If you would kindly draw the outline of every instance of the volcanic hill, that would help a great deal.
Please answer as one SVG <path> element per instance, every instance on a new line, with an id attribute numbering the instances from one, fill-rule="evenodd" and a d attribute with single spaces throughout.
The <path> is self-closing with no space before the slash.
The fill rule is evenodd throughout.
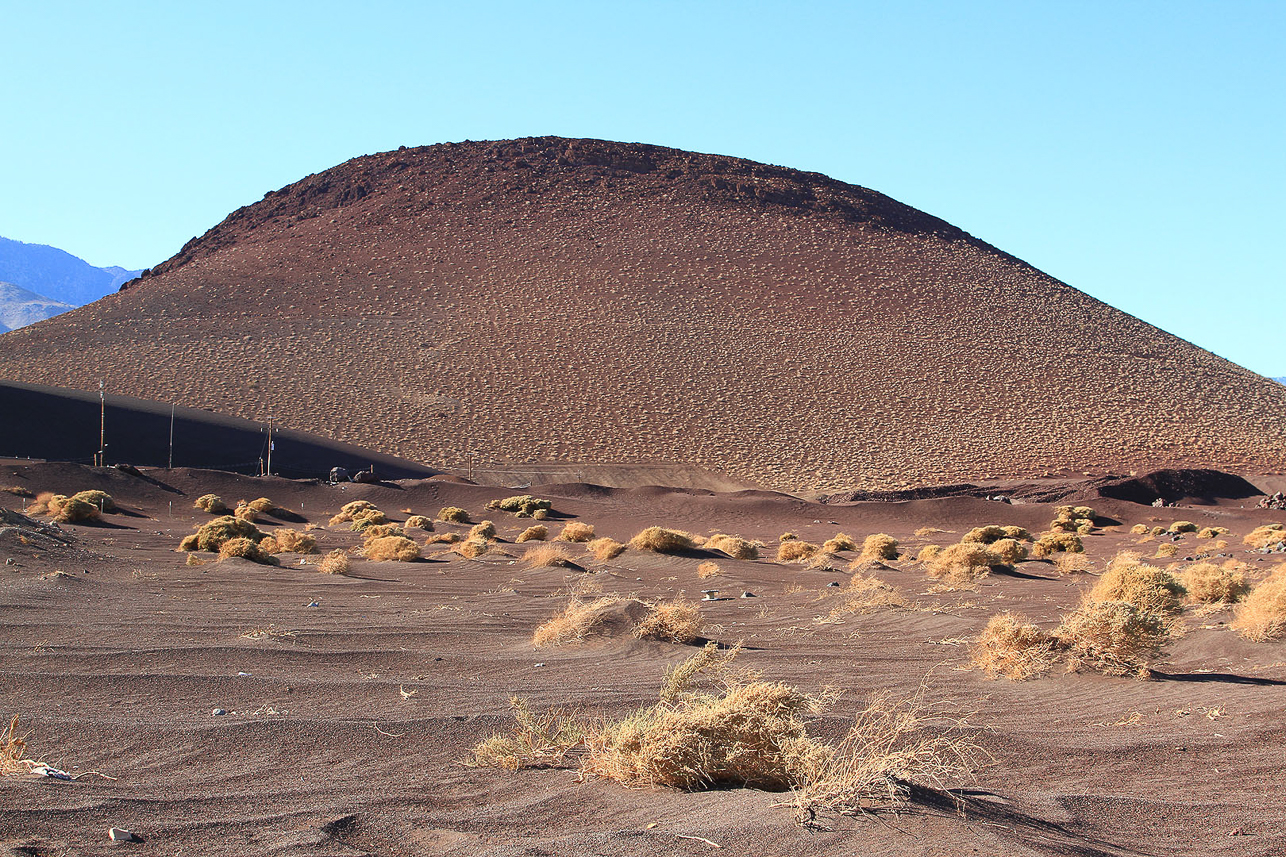
<path id="1" fill-rule="evenodd" d="M 890 487 L 1072 469 L 1088 471 L 1191 465 L 1244 471 L 1279 468 L 1286 453 L 1286 389 L 1100 302 L 942 221 L 869 190 L 813 174 L 731 158 L 637 144 L 540 138 L 438 145 L 361 157 L 303 179 L 235 212 L 142 279 L 89 306 L 0 337 L 0 377 L 90 390 L 106 377 L 111 391 L 283 424 L 440 466 L 504 467 L 529 462 L 683 462 L 778 488 Z"/>

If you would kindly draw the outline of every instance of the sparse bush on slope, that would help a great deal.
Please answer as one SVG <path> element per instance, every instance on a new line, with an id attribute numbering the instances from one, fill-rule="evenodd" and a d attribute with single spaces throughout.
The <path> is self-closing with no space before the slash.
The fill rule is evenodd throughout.
<path id="1" fill-rule="evenodd" d="M 662 553 L 679 553 L 692 549 L 694 544 L 691 534 L 685 532 L 654 526 L 645 529 L 633 537 L 629 543 L 629 547 L 640 550 Z"/>
<path id="2" fill-rule="evenodd" d="M 1286 638 L 1286 566 L 1278 566 L 1274 573 L 1252 589 L 1236 608 L 1231 626 L 1247 639 L 1258 642 L 1262 642 Z"/>
<path id="3" fill-rule="evenodd" d="M 519 517 L 531 517 L 538 512 L 546 512 L 553 508 L 550 500 L 539 499 L 529 495 L 519 495 L 488 502 L 487 509 L 504 511 L 512 513 Z"/>

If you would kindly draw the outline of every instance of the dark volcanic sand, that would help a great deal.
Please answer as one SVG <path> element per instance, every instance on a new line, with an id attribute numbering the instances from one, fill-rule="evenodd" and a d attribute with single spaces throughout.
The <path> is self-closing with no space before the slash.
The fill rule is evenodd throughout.
<path id="1" fill-rule="evenodd" d="M 1286 728 L 1286 643 L 1252 644 L 1227 629 L 1228 611 L 1186 616 L 1187 633 L 1158 661 L 1153 681 L 1060 674 L 1032 682 L 990 681 L 968 666 L 968 641 L 996 611 L 1015 610 L 1051 625 L 1093 581 L 1083 574 L 1061 579 L 1042 561 L 984 579 L 977 591 L 930 594 L 922 568 L 908 560 L 878 574 L 928 610 L 886 610 L 819 623 L 843 598 L 844 573 L 719 558 L 724 575 L 707 582 L 695 576 L 703 556 L 667 557 L 628 552 L 607 564 L 585 561 L 589 573 L 518 567 L 523 547 L 509 543 L 473 562 L 431 547 L 427 561 L 405 564 L 355 561 L 351 576 L 327 577 L 288 553 L 279 569 L 234 560 L 190 568 L 173 548 L 205 515 L 190 508 L 193 497 L 211 490 L 230 501 L 266 495 L 322 525 L 345 501 L 368 498 L 399 520 L 453 503 L 494 519 L 507 542 L 531 522 L 483 510 L 486 500 L 514 492 L 440 481 L 340 488 L 195 471 L 151 471 L 150 482 L 67 465 L 0 466 L 0 483 L 63 492 L 104 485 L 126 509 L 98 526 L 69 526 L 75 546 L 52 549 L 1 535 L 0 624 L 0 715 L 21 714 L 33 757 L 75 772 L 102 771 L 72 783 L 25 776 L 0 778 L 0 854 L 106 853 L 109 826 L 128 828 L 147 841 L 118 847 L 137 854 L 446 854 L 653 855 L 714 853 L 701 836 L 731 854 L 1186 854 L 1280 854 L 1286 846 L 1286 805 L 1280 795 Z M 508 772 L 460 766 L 472 744 L 507 725 L 510 695 L 614 715 L 653 701 L 663 668 L 692 654 L 691 647 L 615 638 L 533 651 L 530 632 L 565 603 L 570 584 L 644 596 L 757 593 L 701 605 L 708 637 L 745 643 L 744 665 L 812 692 L 833 683 L 846 695 L 812 730 L 837 735 L 866 698 L 884 689 L 910 694 L 924 681 L 927 697 L 965 710 L 996 763 L 978 770 L 960 812 L 941 796 L 928 796 L 896 815 L 822 819 L 831 831 L 794 825 L 785 795 L 738 788 L 700 793 L 626 788 L 559 770 Z M 623 541 L 650 523 L 738 533 L 773 544 L 786 529 L 813 541 L 885 530 L 917 551 L 919 526 L 947 529 L 938 544 L 986 522 L 1042 528 L 1054 515 L 1051 505 L 1005 505 L 971 497 L 826 507 L 767 492 L 723 494 L 565 485 L 535 489 L 558 510 Z M 1228 551 L 1266 571 L 1274 559 L 1245 553 L 1239 536 L 1283 513 L 1239 508 L 1243 501 L 1168 510 L 1104 500 L 1093 505 L 1122 524 L 1085 539 L 1095 566 L 1136 541 L 1128 525 L 1185 519 L 1232 529 Z M 342 526 L 317 531 L 322 551 L 359 542 Z M 1179 558 L 1204 543 L 1187 536 Z M 21 508 L 20 498 L 0 493 L 4 506 Z"/>

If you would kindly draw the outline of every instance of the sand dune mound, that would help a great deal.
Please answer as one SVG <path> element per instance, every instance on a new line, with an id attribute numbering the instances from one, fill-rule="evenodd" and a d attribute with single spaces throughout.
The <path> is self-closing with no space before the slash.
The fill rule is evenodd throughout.
<path id="1" fill-rule="evenodd" d="M 1271 468 L 1286 452 L 1286 389 L 1120 312 L 945 223 L 875 192 L 817 175 L 741 160 L 635 144 L 541 138 L 406 149 L 356 159 L 281 189 L 232 215 L 122 293 L 0 338 L 0 377 L 87 389 L 106 376 L 112 391 L 275 422 L 432 464 L 518 472 L 536 462 L 692 465 L 772 488 L 892 488 L 1076 469 L 1098 472 L 1180 466 Z M 69 348 L 94 360 L 68 360 Z"/>

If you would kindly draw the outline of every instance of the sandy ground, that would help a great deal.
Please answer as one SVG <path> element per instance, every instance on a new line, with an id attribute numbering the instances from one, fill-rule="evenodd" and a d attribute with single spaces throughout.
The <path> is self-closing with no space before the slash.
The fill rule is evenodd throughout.
<path id="1" fill-rule="evenodd" d="M 917 606 L 823 620 L 844 598 L 847 573 L 718 557 L 723 575 L 701 581 L 695 567 L 714 555 L 660 556 L 629 551 L 607 564 L 585 559 L 582 570 L 520 568 L 512 538 L 531 522 L 483 509 L 487 500 L 514 492 L 444 481 L 337 487 L 196 471 L 149 471 L 148 480 L 66 464 L 0 467 L 0 484 L 64 492 L 102 486 L 124 507 L 95 526 L 67 525 L 71 546 L 0 534 L 0 717 L 20 713 L 31 756 L 83 777 L 71 782 L 35 776 L 0 777 L 0 854 L 46 855 L 116 852 L 145 854 L 468 855 L 871 854 L 1270 855 L 1286 850 L 1286 803 L 1281 796 L 1286 730 L 1286 643 L 1251 644 L 1228 629 L 1229 611 L 1188 615 L 1187 633 L 1164 653 L 1151 680 L 1060 674 L 1024 683 L 988 679 L 968 666 L 968 641 L 997 611 L 1018 610 L 1049 626 L 1076 603 L 1093 576 L 1059 577 L 1047 562 L 1031 562 L 984 580 L 976 591 L 931 592 L 922 567 L 906 560 L 878 573 Z M 462 766 L 472 744 L 507 726 L 509 697 L 617 715 L 654 700 L 662 670 L 695 652 L 692 647 L 609 637 L 557 648 L 532 649 L 532 629 L 563 606 L 572 590 L 692 599 L 713 585 L 724 598 L 701 604 L 706 637 L 744 644 L 743 665 L 811 692 L 833 684 L 845 695 L 809 728 L 836 735 L 872 694 L 916 692 L 968 716 L 972 736 L 994 756 L 955 797 L 926 791 L 900 813 L 821 818 L 823 830 L 797 826 L 783 794 L 739 788 L 698 793 L 627 788 L 557 769 L 513 773 Z M 1042 529 L 1054 515 L 1048 504 L 1009 505 L 972 498 L 824 506 L 768 492 L 733 493 L 562 485 L 533 489 L 554 502 L 556 517 L 581 520 L 622 541 L 649 524 L 738 533 L 771 544 L 787 529 L 808 540 L 888 531 L 909 547 L 953 541 L 970 527 L 996 522 Z M 358 545 L 357 535 L 325 522 L 345 501 L 367 498 L 399 520 L 454 504 L 496 521 L 503 542 L 476 561 L 431 548 L 419 563 L 355 562 L 349 576 L 319 575 L 316 556 L 285 555 L 277 569 L 235 560 L 188 567 L 174 547 L 205 515 L 191 506 L 207 490 L 230 500 L 267 496 L 316 524 L 321 550 Z M 1085 539 L 1095 567 L 1137 540 L 1128 526 L 1185 519 L 1232 530 L 1230 553 L 1266 571 L 1276 558 L 1246 553 L 1239 536 L 1284 514 L 1226 504 L 1166 510 L 1108 500 L 1094 506 L 1117 524 Z M 107 839 L 112 825 L 131 830 L 144 842 L 117 846 Z M 1180 560 L 1200 546 L 1190 535 L 1180 543 Z M 949 532 L 921 539 L 912 534 L 927 525 Z M 0 493 L 0 505 L 21 509 L 22 498 Z"/>

